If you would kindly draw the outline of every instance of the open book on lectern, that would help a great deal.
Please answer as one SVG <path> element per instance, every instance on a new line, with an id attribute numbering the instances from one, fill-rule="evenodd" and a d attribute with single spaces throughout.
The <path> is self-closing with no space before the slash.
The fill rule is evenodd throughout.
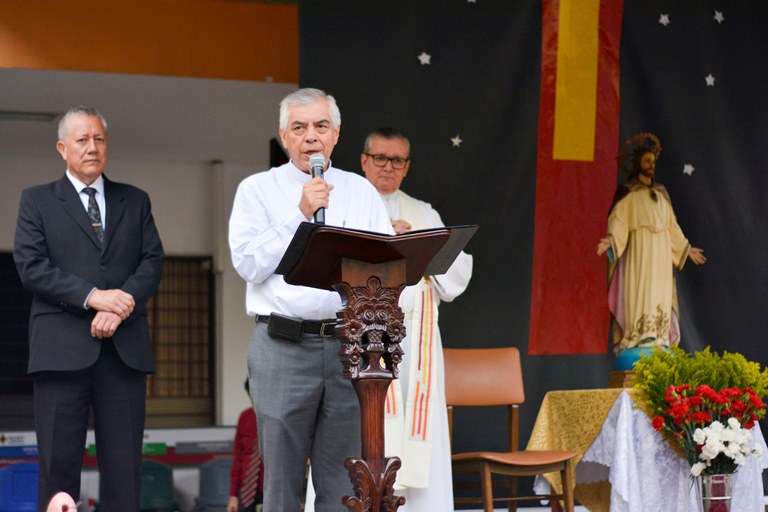
<path id="1" fill-rule="evenodd" d="M 425 275 L 439 275 L 445 273 L 478 229 L 478 225 L 467 225 L 418 230 L 396 235 L 303 222 L 296 232 L 275 272 L 282 275 L 287 283 L 315 288 L 332 290 L 337 270 L 343 257 L 371 264 L 380 264 L 402 259 L 406 259 L 406 285 L 414 285 Z"/>

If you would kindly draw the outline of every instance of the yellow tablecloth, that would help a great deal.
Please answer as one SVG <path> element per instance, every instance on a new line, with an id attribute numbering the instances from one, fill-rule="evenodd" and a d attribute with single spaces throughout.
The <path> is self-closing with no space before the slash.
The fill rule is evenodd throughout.
<path id="1" fill-rule="evenodd" d="M 623 388 L 557 391 L 548 392 L 543 399 L 531 436 L 527 445 L 527 450 L 572 450 L 580 452 L 574 463 L 578 463 L 599 433 L 610 410 Z M 576 483 L 574 490 L 575 499 L 591 512 L 609 512 L 610 492 L 610 483 L 605 481 L 585 484 Z M 562 488 L 558 472 L 544 475 L 551 486 L 559 492 Z"/>

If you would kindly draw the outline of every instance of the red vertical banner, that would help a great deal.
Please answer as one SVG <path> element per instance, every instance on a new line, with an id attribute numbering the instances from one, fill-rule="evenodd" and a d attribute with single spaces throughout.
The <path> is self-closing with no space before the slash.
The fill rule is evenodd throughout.
<path id="1" fill-rule="evenodd" d="M 528 354 L 535 355 L 607 353 L 608 347 L 608 315 L 606 284 L 606 260 L 595 255 L 597 242 L 605 233 L 608 211 L 617 183 L 616 155 L 619 143 L 619 55 L 623 0 L 543 0 L 540 102 L 530 330 Z"/>

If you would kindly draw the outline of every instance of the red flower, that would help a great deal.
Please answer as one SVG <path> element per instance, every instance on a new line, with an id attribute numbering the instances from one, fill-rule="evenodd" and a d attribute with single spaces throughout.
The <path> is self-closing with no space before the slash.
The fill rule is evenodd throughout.
<path id="1" fill-rule="evenodd" d="M 716 393 L 711 387 L 705 384 L 696 387 L 695 394 L 699 395 L 705 398 L 712 399 L 715 397 Z"/>
<path id="2" fill-rule="evenodd" d="M 653 428 L 657 431 L 661 430 L 664 424 L 664 418 L 661 416 L 657 416 L 653 418 L 652 423 Z"/>
<path id="3" fill-rule="evenodd" d="M 741 399 L 737 398 L 733 401 L 732 406 L 732 408 L 737 414 L 742 413 L 746 410 L 747 406 Z"/>
<path id="4" fill-rule="evenodd" d="M 693 423 L 698 424 L 708 424 L 712 422 L 712 417 L 710 411 L 699 411 L 701 412 L 691 413 L 690 417 Z"/>
<path id="5" fill-rule="evenodd" d="M 690 409 L 687 403 L 676 403 L 671 406 L 667 411 L 668 413 L 676 419 L 682 418 Z"/>
<path id="6" fill-rule="evenodd" d="M 676 401 L 678 399 L 676 390 L 674 386 L 670 385 L 665 392 L 664 396 L 664 400 L 668 403 L 672 403 Z"/>
<path id="7" fill-rule="evenodd" d="M 752 392 L 750 392 L 749 395 L 749 400 L 752 406 L 759 409 L 763 409 L 764 408 L 764 404 L 762 400 Z"/>

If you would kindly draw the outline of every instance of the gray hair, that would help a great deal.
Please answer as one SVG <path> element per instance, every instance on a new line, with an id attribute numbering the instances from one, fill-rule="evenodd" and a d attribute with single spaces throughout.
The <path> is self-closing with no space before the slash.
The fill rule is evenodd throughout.
<path id="1" fill-rule="evenodd" d="M 69 109 L 61 118 L 58 124 L 58 140 L 63 141 L 67 137 L 69 121 L 72 117 L 79 115 L 83 115 L 97 117 L 99 118 L 104 128 L 105 132 L 107 131 L 107 122 L 103 115 L 97 110 L 91 107 L 84 105 L 79 105 Z"/>
<path id="2" fill-rule="evenodd" d="M 294 106 L 298 105 L 307 106 L 312 104 L 321 99 L 327 99 L 331 116 L 331 120 L 336 128 L 341 127 L 341 116 L 335 98 L 322 90 L 314 88 L 302 88 L 288 95 L 280 102 L 279 125 L 280 130 L 285 131 L 288 127 L 289 109 Z"/>
<path id="3" fill-rule="evenodd" d="M 410 143 L 407 137 L 396 129 L 391 127 L 381 127 L 369 134 L 365 140 L 364 145 L 363 152 L 367 154 L 370 153 L 372 138 L 379 137 L 389 140 L 401 140 L 405 143 L 408 154 L 407 156 L 410 157 Z"/>

